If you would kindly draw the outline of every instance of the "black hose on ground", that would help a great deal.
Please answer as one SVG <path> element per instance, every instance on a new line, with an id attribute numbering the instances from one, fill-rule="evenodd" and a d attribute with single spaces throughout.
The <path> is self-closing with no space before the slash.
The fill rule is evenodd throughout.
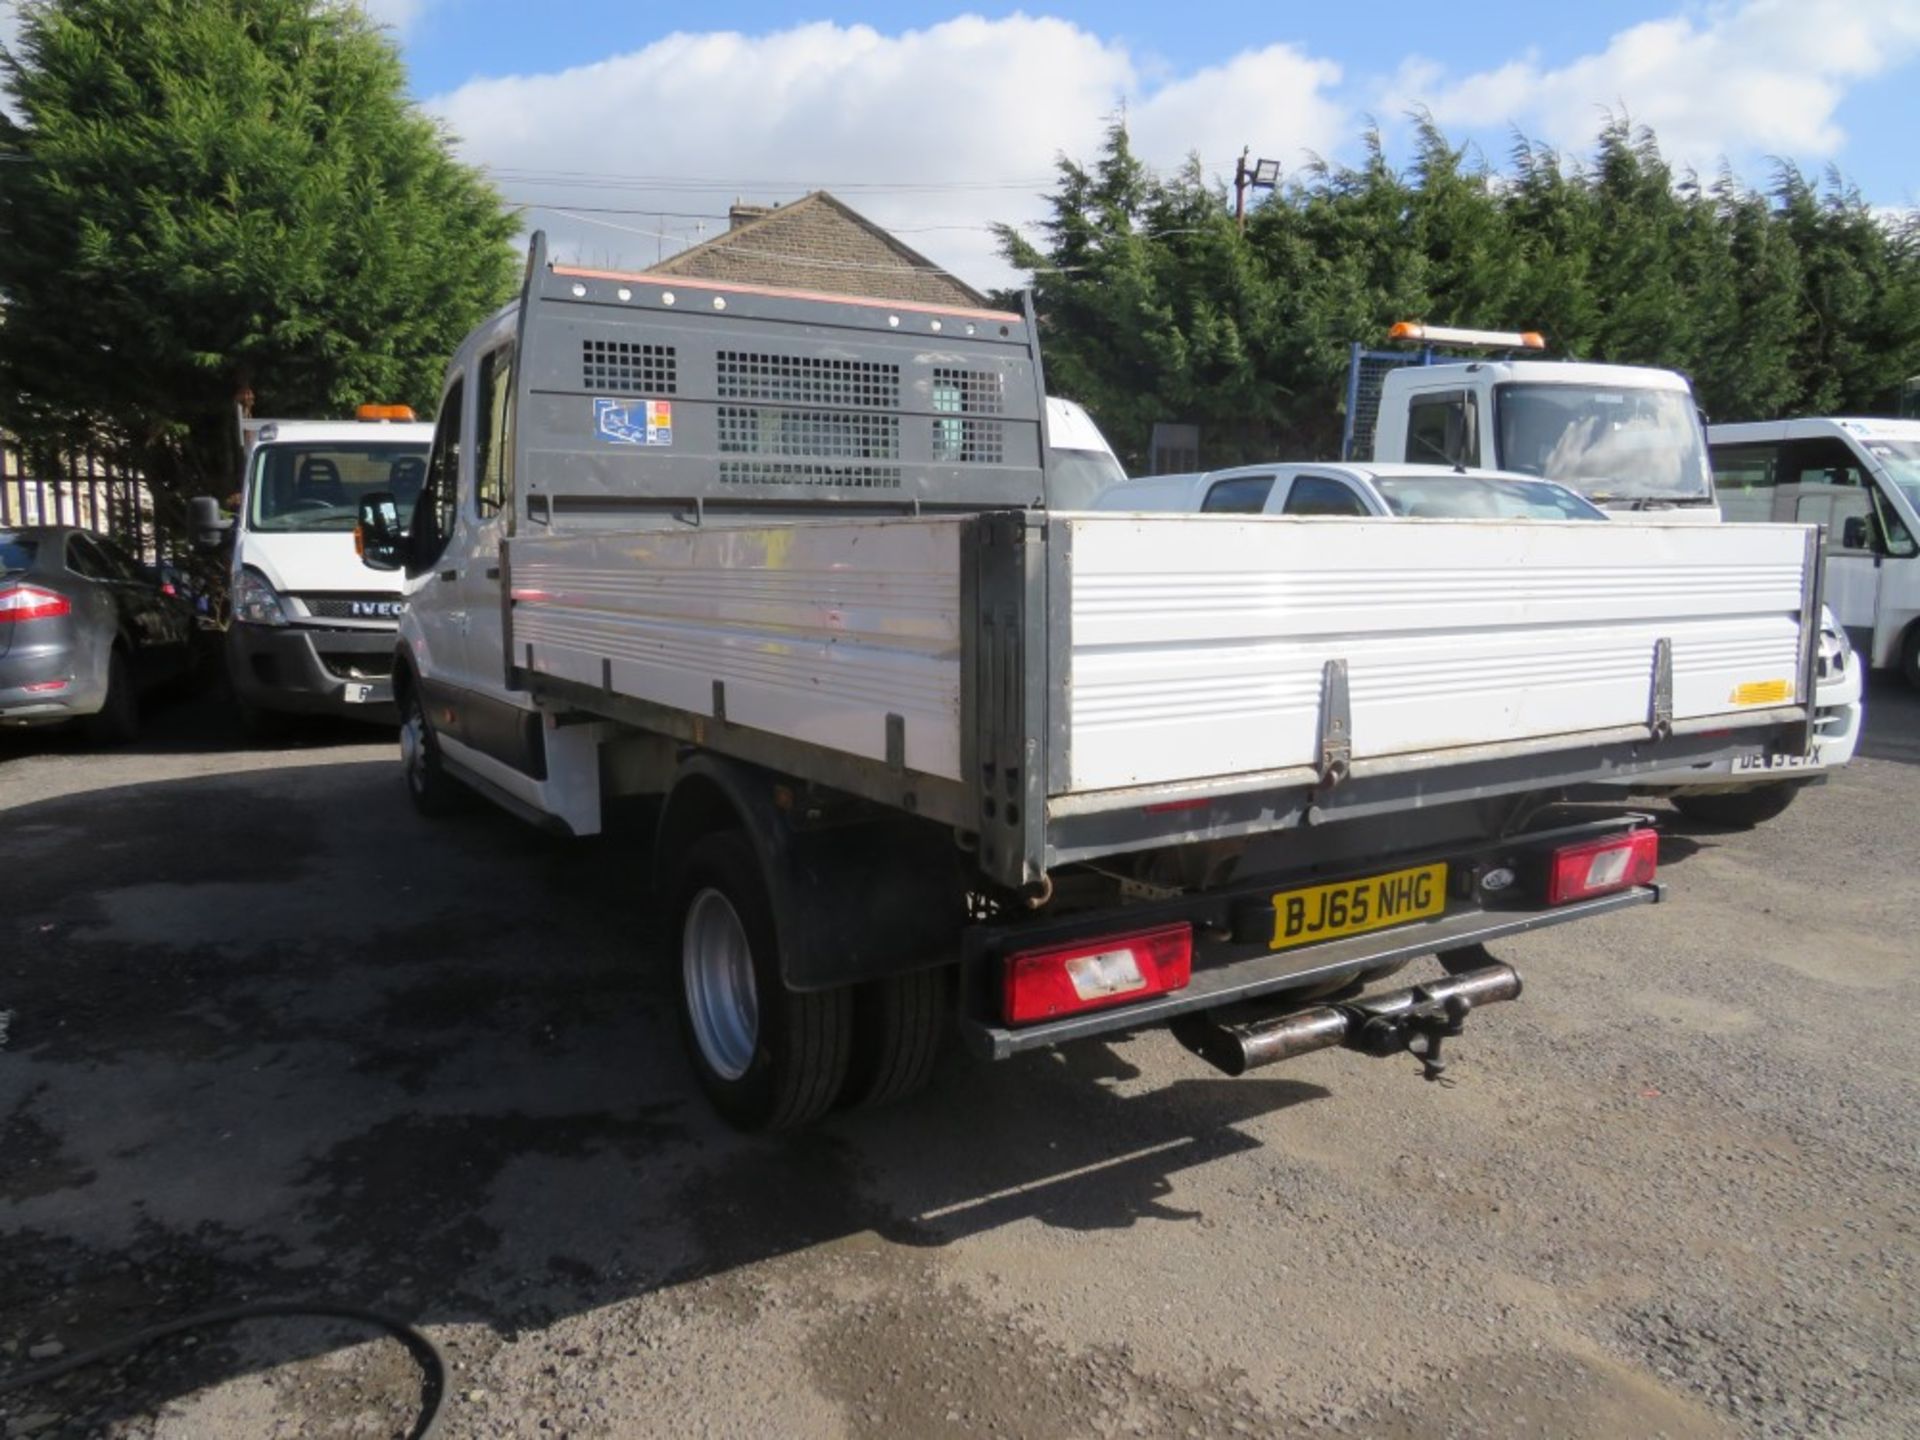
<path id="1" fill-rule="evenodd" d="M 322 1302 L 256 1302 L 202 1312 L 140 1331 L 30 1371 L 0 1379 L 0 1395 L 48 1382 L 182 1333 L 258 1318 L 329 1318 L 360 1322 L 386 1331 L 411 1350 L 423 1373 L 423 1395 L 420 1416 L 410 1440 L 432 1440 L 437 1433 L 450 1371 L 443 1353 L 431 1338 L 413 1325 L 369 1309 Z"/>

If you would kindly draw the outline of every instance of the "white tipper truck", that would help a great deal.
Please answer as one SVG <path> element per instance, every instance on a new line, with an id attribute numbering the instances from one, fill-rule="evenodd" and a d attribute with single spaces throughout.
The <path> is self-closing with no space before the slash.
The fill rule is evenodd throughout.
<path id="1" fill-rule="evenodd" d="M 1033 317 L 550 264 L 536 235 L 521 298 L 467 338 L 448 370 L 425 487 L 408 525 L 386 498 L 363 501 L 359 537 L 368 564 L 408 575 L 394 675 L 406 785 L 422 813 L 443 815 L 466 788 L 563 834 L 592 835 L 619 797 L 655 798 L 651 875 L 693 1069 L 719 1110 L 746 1128 L 787 1125 L 914 1090 L 953 1031 L 987 1059 L 1161 1024 L 1228 1074 L 1329 1046 L 1415 1058 L 1434 1076 L 1472 1010 L 1519 994 L 1519 975 L 1481 948 L 1504 937 L 1657 901 L 1657 837 L 1641 814 L 1557 803 L 1568 788 L 1705 759 L 1804 752 L 1812 717 L 1819 574 L 1813 529 L 1091 513 L 1052 506 L 1041 357 Z M 1392 990 L 1377 982 L 1428 954 L 1438 972 Z"/>

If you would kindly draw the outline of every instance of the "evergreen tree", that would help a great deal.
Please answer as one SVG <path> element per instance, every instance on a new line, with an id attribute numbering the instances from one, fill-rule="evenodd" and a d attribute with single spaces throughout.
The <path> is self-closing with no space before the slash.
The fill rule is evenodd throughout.
<path id="1" fill-rule="evenodd" d="M 1554 352 L 1576 358 L 1677 368 L 1689 374 L 1708 413 L 1721 420 L 1839 412 L 1892 413 L 1901 377 L 1920 371 L 1920 218 L 1877 216 L 1836 176 L 1820 191 L 1789 166 L 1779 170 L 1770 196 L 1745 189 L 1724 173 L 1709 187 L 1690 174 L 1675 176 L 1650 132 L 1620 117 L 1603 126 L 1587 165 L 1517 137 L 1504 175 L 1473 161 L 1422 115 L 1411 167 L 1396 171 L 1377 132 L 1367 133 L 1359 166 L 1312 165 L 1235 226 L 1225 190 L 1208 186 L 1195 164 L 1164 181 L 1141 166 L 1117 125 L 1092 171 L 1064 160 L 1044 248 L 1002 230 L 1007 258 L 1034 276 L 1052 389 L 1086 402 L 1129 464 L 1139 465 L 1156 420 L 1198 422 L 1209 468 L 1248 459 L 1332 454 L 1338 448 L 1349 345 L 1377 345 L 1398 319 L 1544 332 Z"/>
<path id="2" fill-rule="evenodd" d="M 0 121 L 0 228 L 0 424 L 45 449 L 85 439 L 140 468 L 158 492 L 177 496 L 230 481 L 235 394 L 251 389 L 262 413 L 343 415 L 361 401 L 401 401 L 431 409 L 443 364 L 465 331 L 511 291 L 513 223 L 488 185 L 450 156 L 447 137 L 406 98 L 403 66 L 393 45 L 355 6 L 326 0 L 42 0 L 22 6 L 18 46 L 0 65 L 19 123 Z"/>

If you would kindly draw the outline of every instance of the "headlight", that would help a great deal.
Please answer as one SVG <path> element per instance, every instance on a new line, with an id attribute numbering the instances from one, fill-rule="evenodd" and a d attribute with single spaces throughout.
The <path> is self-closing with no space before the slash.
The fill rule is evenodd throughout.
<path id="1" fill-rule="evenodd" d="M 278 594 L 262 574 L 250 567 L 242 568 L 232 593 L 232 606 L 234 618 L 239 622 L 273 626 L 285 626 L 288 622 Z"/>

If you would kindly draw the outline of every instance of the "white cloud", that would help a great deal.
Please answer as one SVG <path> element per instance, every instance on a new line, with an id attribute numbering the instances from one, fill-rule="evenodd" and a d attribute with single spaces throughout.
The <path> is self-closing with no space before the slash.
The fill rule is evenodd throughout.
<path id="1" fill-rule="evenodd" d="M 656 211 L 724 212 L 732 198 L 771 202 L 825 187 L 977 286 L 1009 281 L 985 227 L 992 222 L 1038 219 L 1058 155 L 1091 160 L 1108 119 L 1124 101 L 1136 151 L 1158 166 L 1174 166 L 1195 150 L 1216 170 L 1247 144 L 1289 165 L 1338 143 L 1352 125 L 1328 93 L 1339 81 L 1339 69 L 1282 44 L 1247 52 L 1199 73 L 1150 85 L 1142 76 L 1150 62 L 1069 22 L 1022 16 L 993 20 L 969 16 L 894 35 L 824 21 L 761 36 L 728 33 L 672 34 L 638 50 L 564 72 L 477 80 L 428 103 L 459 137 L 464 156 L 502 172 L 501 187 L 511 199 L 650 211 L 587 223 L 537 213 L 532 219 L 585 259 L 643 265 L 692 238 L 693 220 L 654 220 Z M 704 178 L 712 184 L 538 185 L 506 175 L 563 171 L 605 176 Z M 608 224 L 674 233 L 672 241 L 612 230 Z"/>
<path id="2" fill-rule="evenodd" d="M 1585 152 L 1608 110 L 1653 128 L 1668 159 L 1708 172 L 1725 156 L 1740 164 L 1775 154 L 1818 160 L 1839 155 L 1847 138 L 1834 116 L 1850 84 L 1896 67 L 1920 51 L 1920 7 L 1911 0 L 1749 0 L 1635 25 L 1612 36 L 1604 50 L 1550 67 L 1532 52 L 1490 69 L 1451 80 L 1439 66 L 1417 57 L 1404 62 L 1383 104 L 1394 110 L 1425 104 L 1443 129 L 1511 124 L 1566 151 Z"/>
<path id="3" fill-rule="evenodd" d="M 362 8 L 373 19 L 380 24 L 391 27 L 396 33 L 404 33 L 432 0 L 358 0 Z"/>

